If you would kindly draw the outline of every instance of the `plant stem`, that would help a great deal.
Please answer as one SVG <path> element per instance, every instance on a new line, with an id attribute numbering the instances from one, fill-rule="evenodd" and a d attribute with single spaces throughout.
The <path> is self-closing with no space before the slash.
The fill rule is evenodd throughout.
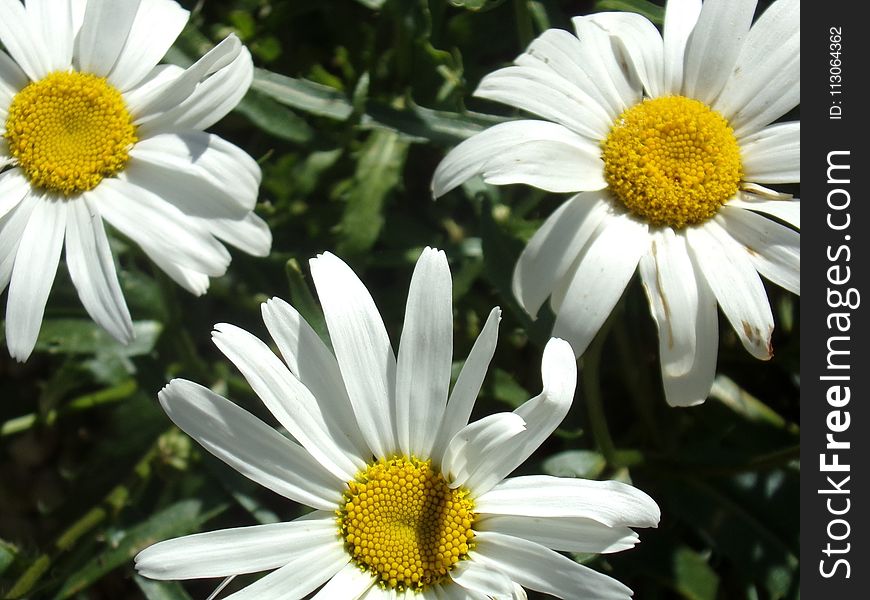
<path id="1" fill-rule="evenodd" d="M 528 0 L 514 0 L 515 15 L 517 30 L 517 34 L 520 46 L 524 50 L 530 44 L 534 36 L 532 26 L 532 19 L 528 4 Z"/>

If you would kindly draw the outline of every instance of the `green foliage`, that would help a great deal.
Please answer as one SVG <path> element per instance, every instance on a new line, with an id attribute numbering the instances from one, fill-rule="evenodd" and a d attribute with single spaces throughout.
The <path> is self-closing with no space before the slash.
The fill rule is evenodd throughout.
<path id="1" fill-rule="evenodd" d="M 163 583 L 135 576 L 131 556 L 153 542 L 185 533 L 295 518 L 303 509 L 242 478 L 172 427 L 155 398 L 170 378 L 186 377 L 225 395 L 260 417 L 267 413 L 238 372 L 211 344 L 210 331 L 217 322 L 234 323 L 266 339 L 258 305 L 273 295 L 289 300 L 327 342 L 325 323 L 310 282 L 307 259 L 327 250 L 345 258 L 371 289 L 395 346 L 399 338 L 408 283 L 420 249 L 428 244 L 446 250 L 454 279 L 455 373 L 461 366 L 493 305 L 504 309 L 498 347 L 474 415 L 512 409 L 540 392 L 540 356 L 554 322 L 548 307 L 533 321 L 511 295 L 511 272 L 524 243 L 565 198 L 519 186 L 492 187 L 475 180 L 434 202 L 429 187 L 434 167 L 450 147 L 491 125 L 522 115 L 471 96 L 482 75 L 511 62 L 535 34 L 548 27 L 569 28 L 572 15 L 601 10 L 630 10 L 661 23 L 662 5 L 644 0 L 355 0 L 240 0 L 192 2 L 193 20 L 167 59 L 185 65 L 232 31 L 251 48 L 257 67 L 252 87 L 239 108 L 212 129 L 256 157 L 264 173 L 257 213 L 269 222 L 275 241 L 269 258 L 252 258 L 236 251 L 227 276 L 213 280 L 208 294 L 196 299 L 173 284 L 131 243 L 113 236 L 122 286 L 135 321 L 136 341 L 125 347 L 113 341 L 89 320 L 61 266 L 34 356 L 21 366 L 0 351 L 0 597 L 178 600 L 207 597 L 219 582 Z M 723 319 L 718 378 L 713 396 L 701 407 L 673 410 L 664 403 L 658 371 L 658 343 L 644 293 L 633 283 L 585 364 L 574 405 L 556 434 L 522 468 L 529 473 L 631 480 L 661 504 L 660 528 L 639 531 L 642 543 L 631 551 L 583 560 L 634 587 L 638 598 L 681 598 L 695 600 L 798 598 L 798 300 L 773 287 L 768 290 L 777 316 L 776 357 L 767 364 L 749 358 Z"/>

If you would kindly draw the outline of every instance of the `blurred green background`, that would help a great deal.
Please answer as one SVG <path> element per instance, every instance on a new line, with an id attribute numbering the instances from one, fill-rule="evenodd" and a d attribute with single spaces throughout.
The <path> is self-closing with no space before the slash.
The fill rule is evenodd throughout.
<path id="1" fill-rule="evenodd" d="M 309 284 L 307 259 L 327 249 L 346 259 L 370 289 L 397 345 L 412 266 L 424 245 L 446 250 L 454 279 L 455 358 L 457 373 L 492 305 L 504 308 L 499 345 L 474 415 L 511 409 L 540 391 L 540 356 L 553 319 L 548 313 L 532 323 L 510 296 L 510 274 L 524 242 L 565 197 L 520 186 L 494 187 L 472 182 L 434 202 L 428 189 L 433 170 L 448 148 L 490 124 L 517 116 L 502 106 L 470 98 L 481 76 L 512 61 L 535 35 L 550 27 L 570 28 L 570 16 L 602 10 L 633 10 L 661 23 L 662 7 L 645 0 L 560 1 L 556 0 L 231 0 L 183 2 L 193 18 L 166 60 L 185 64 L 234 31 L 252 51 L 257 69 L 252 89 L 237 110 L 212 129 L 256 157 L 265 172 L 257 212 L 269 222 L 274 236 L 273 254 L 261 260 L 237 252 L 227 275 L 213 281 L 208 295 L 194 299 L 155 268 L 136 247 L 116 234 L 113 243 L 124 292 L 136 324 L 137 340 L 127 348 L 114 343 L 87 318 L 61 265 L 35 353 L 25 365 L 10 360 L 3 344 L 0 360 L 0 597 L 176 600 L 207 597 L 219 581 L 159 583 L 135 576 L 131 557 L 150 543 L 190 532 L 290 519 L 303 509 L 245 480 L 174 429 L 156 402 L 156 393 L 171 377 L 185 377 L 209 386 L 272 423 L 244 380 L 209 341 L 213 323 L 230 322 L 266 338 L 258 304 L 274 294 L 289 300 L 315 324 L 322 318 Z M 712 398 L 696 409 L 668 409 L 660 388 L 656 333 L 642 289 L 635 280 L 585 358 L 574 406 L 559 430 L 522 468 L 525 472 L 629 480 L 655 498 L 664 512 L 658 530 L 642 530 L 638 548 L 614 555 L 575 557 L 627 583 L 640 599 L 776 599 L 798 597 L 799 300 L 772 285 L 767 288 L 777 320 L 774 360 L 762 364 L 748 355 L 723 319 L 718 378 Z M 241 577 L 230 585 L 234 590 L 252 579 Z"/>

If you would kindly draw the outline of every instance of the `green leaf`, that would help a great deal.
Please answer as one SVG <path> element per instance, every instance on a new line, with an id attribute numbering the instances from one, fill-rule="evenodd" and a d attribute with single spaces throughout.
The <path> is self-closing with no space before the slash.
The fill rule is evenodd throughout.
<path id="1" fill-rule="evenodd" d="M 448 0 L 451 5 L 475 12 L 492 9 L 502 4 L 505 0 Z"/>
<path id="2" fill-rule="evenodd" d="M 458 113 L 435 110 L 413 105 L 401 110 L 378 104 L 370 104 L 368 112 L 360 123 L 364 127 L 378 127 L 385 126 L 400 132 L 414 142 L 429 141 L 448 146 L 453 145 L 493 125 L 506 121 L 506 118 L 470 112 Z"/>
<path id="3" fill-rule="evenodd" d="M 560 477 L 577 477 L 589 479 L 596 479 L 600 476 L 607 464 L 605 458 L 598 452 L 586 450 L 568 450 L 549 457 L 542 464 L 543 470 L 548 474 Z"/>
<path id="4" fill-rule="evenodd" d="M 134 575 L 133 579 L 135 583 L 147 600 L 190 600 L 190 597 L 179 582 L 161 581 L 153 580 L 144 578 L 138 575 Z"/>
<path id="5" fill-rule="evenodd" d="M 368 8 L 375 10 L 381 9 L 385 3 L 386 0 L 355 0 L 360 4 L 364 5 Z"/>
<path id="6" fill-rule="evenodd" d="M 114 339 L 94 322 L 84 319 L 50 319 L 43 322 L 35 350 L 52 354 L 110 354 L 127 357 L 139 356 L 151 352 L 162 330 L 162 325 L 155 321 L 138 321 L 133 323 L 134 339 L 127 345 L 122 344 Z"/>
<path id="7" fill-rule="evenodd" d="M 353 108 L 349 100 L 339 91 L 333 88 L 302 79 L 297 79 L 278 74 L 264 69 L 255 69 L 254 78 L 250 88 L 267 96 L 284 105 L 316 115 L 338 120 L 346 120 L 353 112 Z"/>
<path id="8" fill-rule="evenodd" d="M 719 577 L 704 558 L 689 547 L 681 546 L 674 552 L 673 563 L 675 586 L 682 596 L 688 600 L 715 600 L 719 585 Z"/>
<path id="9" fill-rule="evenodd" d="M 290 290 L 290 303 L 330 348 L 331 346 L 323 312 L 314 297 L 308 284 L 305 279 L 299 262 L 295 259 L 289 259 L 285 265 L 285 272 L 287 276 Z"/>
<path id="10" fill-rule="evenodd" d="M 240 104 L 236 107 L 237 111 L 244 115 L 255 125 L 264 131 L 278 138 L 297 143 L 304 143 L 310 141 L 313 136 L 313 131 L 306 121 L 268 96 L 255 90 L 250 90 Z"/>
<path id="11" fill-rule="evenodd" d="M 663 24 L 664 18 L 664 8 L 648 0 L 598 0 L 595 5 L 594 9 L 596 12 L 603 11 L 615 11 L 632 12 L 637 13 L 645 17 L 654 23 L 659 25 Z"/>
<path id="12" fill-rule="evenodd" d="M 368 251 L 376 242 L 384 222 L 383 209 L 385 201 L 400 181 L 409 145 L 394 132 L 383 130 L 376 130 L 367 139 L 360 153 L 355 175 L 348 194 L 347 205 L 341 224 L 341 239 L 338 245 L 338 253 L 345 255 L 359 254 Z"/>
<path id="13" fill-rule="evenodd" d="M 0 575 L 2 575 L 15 560 L 19 550 L 11 544 L 1 539 L 0 540 Z"/>

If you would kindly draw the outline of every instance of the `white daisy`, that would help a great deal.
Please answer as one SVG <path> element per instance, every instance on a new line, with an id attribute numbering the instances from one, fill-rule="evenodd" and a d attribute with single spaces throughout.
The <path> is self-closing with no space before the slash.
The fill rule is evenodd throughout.
<path id="1" fill-rule="evenodd" d="M 531 239 L 515 267 L 512 289 L 521 304 L 533 317 L 549 295 L 556 318 L 553 334 L 569 340 L 578 355 L 583 353 L 638 268 L 659 330 L 662 378 L 668 403 L 683 406 L 704 402 L 713 383 L 718 345 L 717 302 L 749 353 L 762 360 L 771 358 L 772 313 L 759 275 L 799 295 L 800 233 L 764 216 L 769 214 L 799 229 L 799 202 L 760 185 L 799 182 L 800 122 L 770 124 L 800 103 L 799 0 L 777 0 L 751 25 L 757 1 L 753 0 L 669 0 L 662 35 L 645 17 L 629 13 L 601 13 L 573 19 L 577 36 L 561 30 L 547 30 L 510 66 L 484 77 L 475 95 L 526 109 L 550 121 L 522 120 L 499 124 L 463 142 L 446 156 L 434 174 L 433 191 L 438 197 L 479 173 L 491 184 L 524 183 L 555 192 L 579 192 L 554 212 Z"/>
<path id="2" fill-rule="evenodd" d="M 221 240 L 255 255 L 267 255 L 272 237 L 265 223 L 253 214 L 261 175 L 256 162 L 239 148 L 203 130 L 222 118 L 238 103 L 251 83 L 253 68 L 250 55 L 232 35 L 187 69 L 158 63 L 184 27 L 190 13 L 171 0 L 26 0 L 0 0 L 0 41 L 9 55 L 0 50 L 0 293 L 9 285 L 6 318 L 6 339 L 12 357 L 25 361 L 34 347 L 63 246 L 70 277 L 88 314 L 119 341 L 126 342 L 133 336 L 130 314 L 120 289 L 103 219 L 133 241 L 175 281 L 198 296 L 206 291 L 210 277 L 223 275 L 231 259 Z"/>
<path id="3" fill-rule="evenodd" d="M 158 396 L 170 418 L 209 451 L 251 479 L 288 498 L 312 507 L 315 511 L 293 521 L 197 534 L 158 543 L 135 557 L 139 574 L 158 579 L 206 578 L 278 569 L 229 597 L 235 600 L 301 599 L 323 585 L 313 598 L 331 600 L 416 598 L 421 600 L 525 598 L 524 587 L 567 599 L 626 599 L 632 592 L 622 584 L 556 552 L 614 552 L 632 547 L 639 539 L 629 527 L 656 527 L 660 514 L 657 505 L 644 493 L 623 483 L 540 476 L 505 477 L 530 456 L 563 419 L 572 402 L 577 377 L 573 352 L 567 342 L 553 338 L 545 348 L 542 364 L 543 392 L 511 413 L 492 414 L 468 425 L 468 420 L 496 344 L 500 310 L 493 309 L 451 392 L 452 332 L 451 277 L 444 253 L 427 248 L 419 259 L 411 283 L 397 359 L 371 295 L 347 265 L 330 253 L 311 260 L 312 276 L 324 310 L 334 355 L 293 308 L 277 298 L 263 304 L 264 321 L 287 366 L 258 338 L 232 325 L 217 325 L 213 341 L 239 369 L 290 437 L 284 436 L 223 397 L 189 381 L 173 380 Z"/>

